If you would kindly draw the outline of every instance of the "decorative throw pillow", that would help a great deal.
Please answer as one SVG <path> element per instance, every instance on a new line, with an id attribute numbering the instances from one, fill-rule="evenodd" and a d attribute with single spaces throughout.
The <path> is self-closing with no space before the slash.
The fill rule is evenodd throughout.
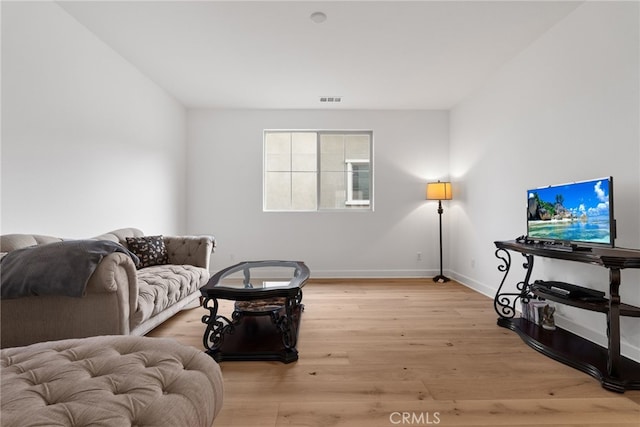
<path id="1" fill-rule="evenodd" d="M 157 236 L 150 236 L 126 238 L 126 242 L 129 249 L 132 252 L 139 258 L 140 262 L 137 268 L 141 268 L 156 265 L 168 264 L 168 254 L 162 234 Z"/>

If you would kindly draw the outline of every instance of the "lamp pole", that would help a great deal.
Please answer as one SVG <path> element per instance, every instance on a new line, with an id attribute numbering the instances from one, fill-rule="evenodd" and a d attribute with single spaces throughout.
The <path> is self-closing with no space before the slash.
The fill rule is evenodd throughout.
<path id="1" fill-rule="evenodd" d="M 446 282 L 450 280 L 449 278 L 443 275 L 443 267 L 442 234 L 442 218 L 443 210 L 441 200 L 438 200 L 438 210 L 437 210 L 439 217 L 439 244 L 440 266 L 440 274 L 434 277 L 433 281 L 437 282 L 442 283 Z"/>

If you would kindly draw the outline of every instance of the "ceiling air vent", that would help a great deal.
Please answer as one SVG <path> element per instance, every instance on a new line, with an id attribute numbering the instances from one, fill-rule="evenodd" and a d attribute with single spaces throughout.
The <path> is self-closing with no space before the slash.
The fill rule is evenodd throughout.
<path id="1" fill-rule="evenodd" d="M 340 103 L 342 99 L 342 97 L 340 96 L 324 96 L 320 97 L 320 102 L 323 103 Z"/>

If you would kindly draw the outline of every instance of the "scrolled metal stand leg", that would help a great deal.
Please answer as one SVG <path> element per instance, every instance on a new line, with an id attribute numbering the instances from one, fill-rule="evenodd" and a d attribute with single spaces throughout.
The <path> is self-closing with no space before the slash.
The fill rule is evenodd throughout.
<path id="1" fill-rule="evenodd" d="M 525 303 L 529 301 L 530 297 L 529 290 L 529 282 L 532 272 L 534 259 L 532 255 L 526 254 L 521 254 L 526 258 L 526 262 L 522 264 L 526 271 L 524 280 L 517 283 L 516 288 L 519 292 L 502 292 L 503 287 L 511 267 L 511 257 L 509 252 L 502 248 L 498 248 L 495 252 L 495 256 L 503 263 L 498 266 L 498 270 L 504 274 L 498 289 L 494 298 L 494 308 L 500 318 L 507 319 L 515 317 L 516 311 L 516 306 L 518 299 Z"/>

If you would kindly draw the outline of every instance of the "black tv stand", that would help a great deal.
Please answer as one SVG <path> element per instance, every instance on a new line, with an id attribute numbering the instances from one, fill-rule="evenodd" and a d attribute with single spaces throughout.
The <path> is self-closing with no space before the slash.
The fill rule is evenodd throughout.
<path id="1" fill-rule="evenodd" d="M 555 250 L 535 242 L 505 241 L 496 241 L 496 257 L 503 263 L 497 267 L 504 275 L 494 298 L 494 307 L 499 316 L 498 325 L 513 330 L 531 347 L 552 358 L 582 371 L 599 380 L 605 389 L 622 393 L 626 390 L 640 390 L 640 363 L 620 355 L 620 316 L 640 317 L 640 307 L 622 303 L 619 294 L 621 279 L 620 271 L 625 268 L 640 268 L 640 250 L 609 248 L 592 248 L 567 251 Z M 608 346 L 603 347 L 558 327 L 555 331 L 549 331 L 516 315 L 517 301 L 528 302 L 534 299 L 549 300 L 587 310 L 604 313 L 607 318 Z M 537 281 L 537 283 L 530 282 L 535 256 L 599 265 L 609 270 L 609 298 L 594 296 L 583 297 L 579 291 L 574 296 L 550 291 L 551 287 L 563 287 L 567 289 L 580 291 L 580 287 L 570 284 L 562 285 L 558 282 Z M 524 280 L 517 283 L 515 293 L 503 289 L 511 264 L 510 251 L 519 253 L 526 258 Z"/>

